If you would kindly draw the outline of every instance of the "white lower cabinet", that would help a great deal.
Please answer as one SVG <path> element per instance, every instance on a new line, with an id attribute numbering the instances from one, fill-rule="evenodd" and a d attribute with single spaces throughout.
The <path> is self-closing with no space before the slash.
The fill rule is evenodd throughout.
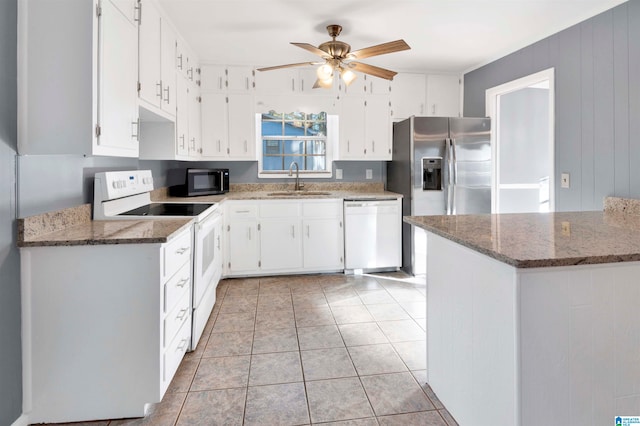
<path id="1" fill-rule="evenodd" d="M 29 423 L 56 423 L 145 416 L 145 404 L 160 402 L 189 346 L 191 334 L 191 308 L 192 233 L 190 228 L 166 243 L 21 248 L 22 335 L 23 353 L 23 409 Z"/>
<path id="2" fill-rule="evenodd" d="M 258 200 L 249 202 L 243 201 L 226 201 L 226 215 L 228 236 L 225 267 L 227 276 L 238 276 L 283 273 L 338 271 L 343 270 L 342 200 L 331 199 L 323 200 Z"/>

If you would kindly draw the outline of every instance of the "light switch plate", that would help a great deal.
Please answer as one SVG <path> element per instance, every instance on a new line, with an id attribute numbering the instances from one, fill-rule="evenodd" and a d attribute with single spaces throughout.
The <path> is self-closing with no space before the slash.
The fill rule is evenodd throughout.
<path id="1" fill-rule="evenodd" d="M 372 169 L 366 169 L 366 179 L 372 179 Z"/>
<path id="2" fill-rule="evenodd" d="M 561 188 L 570 188 L 570 177 L 569 173 L 562 173 L 561 176 Z"/>
<path id="3" fill-rule="evenodd" d="M 341 169 L 336 169 L 336 179 L 343 179 L 343 170 Z"/>

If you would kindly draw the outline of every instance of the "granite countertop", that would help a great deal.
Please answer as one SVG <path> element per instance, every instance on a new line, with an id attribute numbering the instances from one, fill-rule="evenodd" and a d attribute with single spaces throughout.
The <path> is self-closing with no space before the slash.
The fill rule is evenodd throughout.
<path id="1" fill-rule="evenodd" d="M 207 196 L 187 197 L 175 197 L 170 195 L 167 188 L 161 188 L 152 192 L 151 197 L 153 201 L 213 202 L 221 202 L 227 200 L 270 200 L 325 199 L 365 199 L 369 198 L 384 199 L 393 199 L 402 198 L 401 194 L 385 191 L 382 183 L 339 182 L 323 183 L 305 182 L 305 187 L 299 191 L 294 191 L 294 185 L 290 183 L 262 184 L 230 184 L 230 191 L 224 194 Z"/>
<path id="2" fill-rule="evenodd" d="M 605 211 L 508 214 L 436 216 L 405 216 L 404 221 L 472 249 L 500 261 L 519 268 L 545 267 L 640 261 L 640 215 L 629 213 L 639 211 L 640 201 L 609 197 L 605 201 Z"/>
<path id="3" fill-rule="evenodd" d="M 192 219 L 124 220 L 91 221 L 91 204 L 86 204 L 81 206 L 38 215 L 18 220 L 18 247 L 94 245 L 165 243 L 192 224 Z"/>

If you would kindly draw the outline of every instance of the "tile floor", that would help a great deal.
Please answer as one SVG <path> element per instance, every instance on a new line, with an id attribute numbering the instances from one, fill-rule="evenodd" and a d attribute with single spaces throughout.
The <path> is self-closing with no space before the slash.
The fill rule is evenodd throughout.
<path id="1" fill-rule="evenodd" d="M 400 272 L 357 276 L 337 274 L 286 276 L 222 280 L 218 288 L 218 299 L 197 349 L 186 355 L 162 402 L 154 405 L 145 418 L 91 422 L 93 426 L 140 425 L 302 425 L 315 424 L 452 426 L 457 424 L 426 384 L 426 344 L 425 339 L 426 315 L 425 286 Z"/>

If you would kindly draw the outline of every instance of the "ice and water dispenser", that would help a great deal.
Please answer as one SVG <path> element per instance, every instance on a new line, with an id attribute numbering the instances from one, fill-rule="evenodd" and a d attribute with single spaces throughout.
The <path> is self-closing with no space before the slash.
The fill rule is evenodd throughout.
<path id="1" fill-rule="evenodd" d="M 442 157 L 424 157 L 422 160 L 422 187 L 423 191 L 427 191 L 431 190 L 435 191 L 442 190 Z"/>

